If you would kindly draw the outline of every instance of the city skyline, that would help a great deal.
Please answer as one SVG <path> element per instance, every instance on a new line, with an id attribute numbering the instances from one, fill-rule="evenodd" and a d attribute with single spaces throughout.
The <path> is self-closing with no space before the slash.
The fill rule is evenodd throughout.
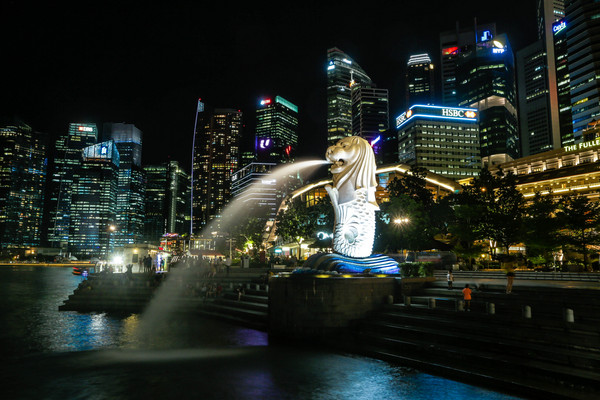
<path id="1" fill-rule="evenodd" d="M 175 160 L 189 169 L 195 105 L 198 97 L 211 106 L 239 108 L 244 114 L 245 135 L 254 135 L 256 102 L 264 95 L 277 93 L 299 106 L 299 157 L 315 149 L 313 138 L 326 144 L 326 53 L 328 48 L 337 47 L 351 56 L 364 68 L 377 86 L 390 91 L 390 120 L 404 111 L 404 71 L 410 53 L 430 52 L 433 63 L 439 65 L 439 33 L 453 28 L 458 20 L 461 27 L 472 26 L 476 16 L 478 24 L 495 22 L 499 33 L 507 33 L 516 51 L 535 40 L 535 2 L 525 4 L 510 2 L 500 10 L 488 11 L 483 4 L 468 1 L 452 4 L 437 2 L 426 4 L 408 3 L 391 7 L 364 6 L 357 17 L 350 6 L 292 4 L 280 13 L 266 6 L 256 7 L 242 6 L 226 15 L 214 6 L 183 5 L 176 9 L 129 8 L 123 5 L 91 10 L 60 9 L 56 6 L 41 5 L 31 8 L 15 3 L 2 6 L 5 14 L 13 16 L 3 28 L 5 37 L 11 37 L 7 52 L 13 56 L 9 66 L 11 79 L 3 82 L 2 110 L 9 116 L 16 114 L 36 129 L 54 136 L 65 133 L 70 122 L 91 122 L 100 125 L 106 122 L 124 122 L 136 125 L 145 134 L 143 164 Z"/>

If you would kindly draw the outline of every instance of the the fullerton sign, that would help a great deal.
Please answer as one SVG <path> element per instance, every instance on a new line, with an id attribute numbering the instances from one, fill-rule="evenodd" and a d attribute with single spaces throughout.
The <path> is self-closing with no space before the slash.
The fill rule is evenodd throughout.
<path id="1" fill-rule="evenodd" d="M 600 138 L 594 139 L 596 140 L 576 144 L 563 147 L 564 151 L 567 152 L 580 150 L 587 149 L 600 146 Z"/>

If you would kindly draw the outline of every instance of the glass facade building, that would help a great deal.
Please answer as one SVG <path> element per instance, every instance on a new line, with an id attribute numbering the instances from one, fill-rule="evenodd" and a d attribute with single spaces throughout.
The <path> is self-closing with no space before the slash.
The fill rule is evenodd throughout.
<path id="1" fill-rule="evenodd" d="M 486 40 L 469 47 L 460 53 L 456 64 L 457 94 L 456 98 L 460 107 L 476 108 L 479 114 L 479 125 L 481 157 L 503 157 L 507 159 L 515 159 L 520 157 L 521 149 L 518 127 L 514 55 L 506 35 L 501 34 L 494 36 L 488 35 Z"/>
<path id="2" fill-rule="evenodd" d="M 341 138 L 352 135 L 352 115 L 351 86 L 355 84 L 365 87 L 373 87 L 372 80 L 358 64 L 346 54 L 337 48 L 332 48 L 327 51 L 327 132 L 329 145 L 335 144 Z"/>
<path id="3" fill-rule="evenodd" d="M 167 233 L 177 233 L 181 235 L 189 232 L 190 219 L 190 177 L 179 165 L 176 160 L 158 165 L 145 166 L 144 170 L 147 180 L 145 202 L 144 239 L 145 243 L 159 244 L 162 236 Z"/>
<path id="4" fill-rule="evenodd" d="M 70 123 L 67 133 L 59 137 L 55 143 L 53 169 L 50 187 L 48 206 L 48 217 L 47 240 L 52 247 L 59 247 L 66 250 L 68 245 L 71 220 L 71 198 L 74 173 L 82 167 L 82 150 L 87 147 L 96 144 L 98 140 L 98 130 L 96 124 L 90 123 Z"/>
<path id="5" fill-rule="evenodd" d="M 17 121 L 0 124 L 0 248 L 35 246 L 40 245 L 43 213 L 44 197 L 47 169 L 46 146 L 47 136 L 35 131 L 25 123 Z"/>
<path id="6" fill-rule="evenodd" d="M 259 161 L 284 163 L 293 161 L 298 142 L 298 107 L 280 96 L 276 96 L 274 101 L 270 98 L 265 98 L 260 100 L 256 115 L 255 151 Z"/>
<path id="7" fill-rule="evenodd" d="M 71 189 L 71 198 L 69 244 L 69 251 L 79 257 L 107 256 L 114 250 L 117 228 L 117 192 L 119 173 L 119 153 L 113 141 L 107 141 L 84 148 L 82 152 L 82 161 L 80 167 L 74 171 Z"/>
<path id="8" fill-rule="evenodd" d="M 600 118 L 600 6 L 597 0 L 566 0 L 566 20 L 565 24 L 570 85 L 572 123 L 575 143 L 590 141 L 593 137 L 585 137 L 583 132 L 589 124 Z"/>
<path id="9" fill-rule="evenodd" d="M 118 150 L 120 157 L 117 196 L 117 212 L 116 229 L 114 233 L 116 247 L 122 247 L 128 244 L 138 243 L 142 241 L 144 228 L 144 211 L 145 179 L 144 172 L 142 168 L 142 132 L 132 124 L 122 123 L 104 123 L 102 136 L 104 141 L 112 140 Z"/>
<path id="10" fill-rule="evenodd" d="M 361 136 L 372 144 L 378 163 L 382 162 L 383 155 L 382 147 L 389 129 L 389 97 L 388 90 L 369 87 L 363 87 L 358 84 L 352 86 L 351 90 L 352 110 L 352 134 L 356 136 Z"/>

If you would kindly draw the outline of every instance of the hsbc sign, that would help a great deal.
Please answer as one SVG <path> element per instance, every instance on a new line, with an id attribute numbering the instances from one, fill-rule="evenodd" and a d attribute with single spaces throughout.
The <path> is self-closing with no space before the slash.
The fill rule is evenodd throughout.
<path id="1" fill-rule="evenodd" d="M 410 120 L 416 117 L 420 118 L 435 119 L 443 119 L 470 122 L 477 122 L 477 109 L 463 108 L 453 108 L 440 106 L 426 105 L 414 105 L 410 109 L 396 118 L 396 128 L 398 128 L 406 123 Z"/>

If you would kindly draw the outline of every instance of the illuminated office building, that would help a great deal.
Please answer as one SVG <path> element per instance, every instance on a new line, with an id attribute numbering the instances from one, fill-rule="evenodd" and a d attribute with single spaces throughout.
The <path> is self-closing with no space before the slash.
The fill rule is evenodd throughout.
<path id="1" fill-rule="evenodd" d="M 176 160 L 158 165 L 145 166 L 146 185 L 144 231 L 144 242 L 158 244 L 163 234 L 174 233 L 182 234 L 189 233 L 190 217 L 190 177 L 179 165 Z"/>
<path id="2" fill-rule="evenodd" d="M 69 251 L 80 257 L 107 256 L 115 249 L 117 228 L 117 191 L 119 176 L 119 153 L 115 144 L 111 140 L 83 148 L 81 165 L 73 173 L 73 181 L 71 185 L 71 222 L 69 236 Z"/>
<path id="3" fill-rule="evenodd" d="M 271 220 L 275 219 L 277 210 L 281 202 L 283 195 L 283 191 L 279 188 L 277 180 L 268 176 L 278 164 L 275 163 L 252 162 L 234 173 L 232 177 L 232 195 L 246 211 L 246 215 Z"/>
<path id="4" fill-rule="evenodd" d="M 13 121 L 0 124 L 0 248 L 35 246 L 40 244 L 47 162 L 46 155 L 46 135 L 35 131 L 28 125 L 20 121 Z"/>
<path id="5" fill-rule="evenodd" d="M 568 59 L 568 65 L 570 84 L 571 108 L 574 139 L 575 143 L 585 142 L 592 137 L 585 137 L 583 133 L 589 124 L 600 118 L 600 4 L 593 0 L 565 0 L 566 24 L 566 35 Z"/>
<path id="6" fill-rule="evenodd" d="M 328 145 L 334 144 L 341 138 L 352 135 L 352 113 L 351 90 L 352 85 L 356 84 L 365 87 L 373 87 L 372 80 L 358 64 L 350 57 L 337 48 L 332 48 L 327 50 L 327 121 Z"/>
<path id="7" fill-rule="evenodd" d="M 119 247 L 140 242 L 143 236 L 144 224 L 144 204 L 145 178 L 141 164 L 142 160 L 142 132 L 132 124 L 120 123 L 104 123 L 102 136 L 104 141 L 112 140 L 118 150 L 120 159 L 119 166 L 119 175 L 117 193 L 117 215 L 115 236 L 115 245 Z"/>
<path id="8" fill-rule="evenodd" d="M 493 36 L 488 34 L 485 40 L 471 46 L 460 53 L 456 64 L 457 92 L 458 106 L 477 109 L 479 116 L 479 140 L 482 158 L 487 157 L 502 158 L 506 160 L 518 158 L 521 154 L 521 149 L 518 131 L 518 122 L 516 106 L 517 100 L 514 64 L 514 56 L 509 42 L 505 34 Z"/>
<path id="9" fill-rule="evenodd" d="M 74 172 L 81 168 L 82 158 L 82 150 L 87 147 L 96 144 L 98 140 L 98 130 L 96 124 L 90 123 L 70 123 L 67 133 L 59 137 L 55 144 L 54 152 L 53 169 L 49 191 L 47 233 L 47 241 L 53 247 L 59 247 L 66 250 L 69 239 L 69 234 L 71 222 L 71 197 Z"/>
<path id="10" fill-rule="evenodd" d="M 435 174 L 456 180 L 478 175 L 481 168 L 478 125 L 478 110 L 470 108 L 461 108 L 426 105 L 415 105 L 395 119 L 398 136 L 398 144 L 399 162 L 412 166 L 422 167 Z"/>
<path id="11" fill-rule="evenodd" d="M 211 109 L 203 106 L 198 113 L 194 143 L 193 170 L 193 198 L 192 211 L 193 233 L 200 233 L 207 224 L 216 219 L 215 230 L 220 228 L 219 220 L 222 210 L 231 198 L 231 178 L 234 172 L 238 170 L 239 160 L 239 144 L 242 133 L 242 112 L 234 109 Z"/>
<path id="12" fill-rule="evenodd" d="M 516 59 L 518 83 L 520 126 L 523 155 L 526 156 L 543 152 L 556 148 L 560 148 L 572 130 L 561 132 L 560 113 L 560 107 L 557 76 L 557 65 L 561 60 L 561 46 L 555 46 L 554 36 L 560 32 L 555 23 L 564 17 L 564 3 L 559 0 L 538 0 L 538 40 L 518 52 Z"/>
<path id="13" fill-rule="evenodd" d="M 280 96 L 276 96 L 274 100 L 270 98 L 264 98 L 260 100 L 256 113 L 257 123 L 256 122 L 255 144 L 256 154 L 259 161 L 280 163 L 293 162 L 298 142 L 298 107 L 292 103 Z"/>
<path id="14" fill-rule="evenodd" d="M 435 83 L 434 66 L 429 55 L 425 54 L 410 55 L 407 65 L 406 76 L 406 107 L 416 104 L 434 104 L 435 100 Z"/>
<path id="15" fill-rule="evenodd" d="M 357 84 L 351 88 L 352 112 L 352 134 L 355 136 L 361 136 L 372 144 L 377 160 L 381 164 L 383 154 L 381 147 L 385 139 L 385 135 L 389 128 L 389 99 L 388 90 L 362 86 Z"/>
<path id="16" fill-rule="evenodd" d="M 457 106 L 459 102 L 457 96 L 457 78 L 456 73 L 457 63 L 461 54 L 474 48 L 475 44 L 479 42 L 487 41 L 496 36 L 496 27 L 494 23 L 479 25 L 474 21 L 473 27 L 461 28 L 457 21 L 455 30 L 447 31 L 440 33 L 441 79 L 442 104 L 448 106 Z M 412 105 L 408 103 L 407 107 Z"/>

